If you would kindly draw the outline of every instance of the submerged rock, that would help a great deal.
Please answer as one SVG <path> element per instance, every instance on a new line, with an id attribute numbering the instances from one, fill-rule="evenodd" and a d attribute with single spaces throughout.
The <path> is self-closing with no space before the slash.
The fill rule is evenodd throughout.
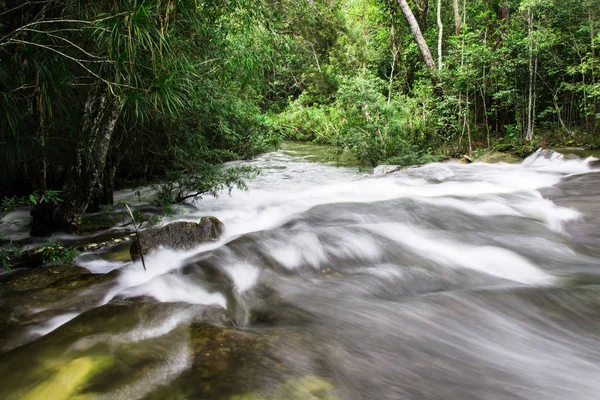
<path id="1" fill-rule="evenodd" d="M 144 255 L 153 251 L 162 246 L 168 248 L 182 250 L 190 249 L 199 244 L 205 242 L 217 240 L 222 234 L 224 227 L 223 223 L 215 217 L 203 217 L 199 223 L 189 222 L 177 222 L 169 224 L 161 228 L 151 228 L 144 231 L 140 232 L 140 240 L 135 239 L 130 248 L 130 254 L 133 261 L 140 259 L 140 247 Z"/>
<path id="2" fill-rule="evenodd" d="M 2 303 L 0 310 L 0 337 L 4 338 L 0 346 L 0 354 L 6 352 L 29 342 L 36 338 L 30 331 L 42 327 L 54 318 L 83 311 L 97 304 L 112 285 L 119 274 L 119 269 L 106 274 L 93 274 L 86 269 L 77 265 L 67 264 L 44 267 L 27 270 L 16 270 L 8 274 L 3 275 L 0 281 L 0 296 Z"/>
<path id="3" fill-rule="evenodd" d="M 274 390 L 272 395 L 250 394 L 236 396 L 232 396 L 229 400 L 275 400 L 279 399 L 296 400 L 336 400 L 340 398 L 335 394 L 335 388 L 333 384 L 321 378 L 314 376 L 308 376 L 303 378 L 291 380 L 282 385 Z"/>
<path id="4" fill-rule="evenodd" d="M 73 360 L 64 365 L 60 366 L 55 374 L 49 379 L 39 384 L 30 391 L 22 394 L 21 399 L 26 400 L 47 399 L 60 400 L 74 399 L 72 398 L 84 399 L 89 397 L 84 395 L 75 397 L 74 396 L 89 379 L 99 372 L 104 370 L 111 366 L 111 361 L 109 357 L 82 357 Z"/>

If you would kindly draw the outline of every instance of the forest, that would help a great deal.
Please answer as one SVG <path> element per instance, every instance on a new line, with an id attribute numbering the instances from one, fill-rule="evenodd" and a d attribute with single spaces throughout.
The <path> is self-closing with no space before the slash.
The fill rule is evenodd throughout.
<path id="1" fill-rule="evenodd" d="M 0 215 L 24 204 L 33 206 L 31 235 L 45 236 L 57 231 L 78 233 L 84 213 L 113 203 L 114 189 L 152 184 L 157 189 L 156 204 L 165 207 L 233 188 L 240 188 L 259 171 L 245 167 L 221 168 L 229 160 L 248 159 L 277 147 L 283 139 L 331 144 L 369 167 L 385 164 L 414 165 L 467 154 L 474 157 L 492 149 L 525 155 L 541 147 L 561 145 L 600 147 L 598 120 L 600 116 L 600 10 L 597 0 L 231 0 L 40 0 L 0 0 Z"/>
<path id="2" fill-rule="evenodd" d="M 596 400 L 600 391 L 600 39 L 600 0 L 0 0 L 0 400 L 463 400 Z"/>

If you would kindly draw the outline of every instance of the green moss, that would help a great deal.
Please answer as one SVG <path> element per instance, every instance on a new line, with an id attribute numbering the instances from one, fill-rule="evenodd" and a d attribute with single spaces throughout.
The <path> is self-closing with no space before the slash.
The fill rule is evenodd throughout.
<path id="1" fill-rule="evenodd" d="M 39 384 L 29 391 L 19 397 L 23 400 L 38 400 L 42 399 L 63 400 L 72 399 L 81 400 L 94 397 L 87 395 L 78 395 L 78 393 L 89 379 L 96 374 L 108 368 L 112 363 L 111 359 L 107 357 L 80 357 L 60 366 L 52 376 L 51 378 Z"/>
<path id="2" fill-rule="evenodd" d="M 68 264 L 63 265 L 55 265 L 37 268 L 19 273 L 14 273 L 13 278 L 2 284 L 16 290 L 27 290 L 44 288 L 56 283 L 61 282 L 67 278 L 80 277 L 83 275 L 91 275 L 87 269 L 76 265 Z"/>
<path id="3" fill-rule="evenodd" d="M 291 400 L 336 400 L 340 398 L 335 394 L 334 385 L 321 378 L 313 376 L 308 376 L 303 378 L 291 380 L 273 390 L 271 394 L 249 394 L 232 396 L 229 400 L 278 400 L 282 399 Z"/>
<path id="4" fill-rule="evenodd" d="M 81 234 L 88 234 L 93 233 L 104 230 L 109 229 L 115 226 L 117 222 L 117 216 L 113 214 L 100 214 L 91 216 L 87 215 L 83 216 L 79 229 Z"/>

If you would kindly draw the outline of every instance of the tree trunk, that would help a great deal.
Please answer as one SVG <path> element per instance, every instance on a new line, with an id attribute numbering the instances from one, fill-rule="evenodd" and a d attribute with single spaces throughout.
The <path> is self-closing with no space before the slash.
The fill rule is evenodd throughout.
<path id="1" fill-rule="evenodd" d="M 391 32 L 392 48 L 392 59 L 388 90 L 388 99 L 387 103 L 390 104 L 392 95 L 393 86 L 393 82 L 395 71 L 395 67 L 397 58 L 399 52 L 397 43 L 395 25 L 392 19 L 390 34 Z M 392 10 L 392 15 L 394 15 L 393 12 Z"/>
<path id="2" fill-rule="evenodd" d="M 104 177 L 104 182 L 102 187 L 102 191 L 101 204 L 110 205 L 114 205 L 114 182 L 117 169 L 117 165 L 113 165 L 107 170 L 105 170 Z"/>
<path id="3" fill-rule="evenodd" d="M 437 22 L 439 30 L 438 37 L 438 68 L 441 72 L 442 66 L 442 61 L 443 29 L 443 25 L 441 15 L 441 0 L 438 0 L 437 7 Z"/>
<path id="4" fill-rule="evenodd" d="M 527 119 L 527 123 L 526 140 L 530 142 L 533 138 L 533 101 L 534 91 L 533 93 L 534 85 L 534 68 L 533 45 L 532 35 L 533 27 L 533 14 L 532 10 L 529 10 L 528 17 L 528 28 L 529 50 L 529 89 L 528 98 Z"/>
<path id="5" fill-rule="evenodd" d="M 497 37 L 497 47 L 501 47 L 505 36 L 507 32 L 510 15 L 510 10 L 507 4 L 506 0 L 504 0 L 501 4 L 497 14 L 498 21 L 500 22 L 500 27 L 499 31 L 500 33 Z"/>
<path id="6" fill-rule="evenodd" d="M 406 0 L 397 0 L 400 7 L 408 23 L 414 38 L 425 62 L 428 68 L 433 71 L 436 71 L 436 66 L 428 46 L 423 36 L 419 26 Z"/>
<path id="7" fill-rule="evenodd" d="M 62 190 L 63 202 L 57 207 L 42 205 L 32 210 L 33 221 L 31 231 L 31 236 L 44 236 L 56 231 L 75 233 L 77 232 L 83 215 L 93 195 L 93 191 L 104 171 L 108 150 L 120 110 L 118 103 L 114 97 L 108 95 L 102 86 L 95 86 L 90 92 L 85 104 L 81 137 L 75 151 L 75 155 L 68 165 L 64 184 Z"/>
<path id="8" fill-rule="evenodd" d="M 455 23 L 455 32 L 457 35 L 460 34 L 461 20 L 459 4 L 459 0 L 453 0 L 454 21 Z"/>

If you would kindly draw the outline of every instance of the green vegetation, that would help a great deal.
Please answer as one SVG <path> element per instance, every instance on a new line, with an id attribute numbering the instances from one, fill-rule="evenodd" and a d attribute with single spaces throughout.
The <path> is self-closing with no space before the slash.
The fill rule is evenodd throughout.
<path id="1" fill-rule="evenodd" d="M 4 197 L 0 203 L 0 213 L 6 213 L 12 211 L 21 206 L 35 206 L 39 204 L 47 204 L 58 205 L 63 201 L 60 197 L 60 192 L 55 190 L 48 190 L 43 193 L 34 192 L 26 196 L 20 197 L 14 196 L 8 197 Z"/>
<path id="2" fill-rule="evenodd" d="M 42 247 L 44 264 L 52 265 L 63 264 L 72 264 L 75 259 L 80 253 L 77 249 L 73 248 L 64 247 L 59 242 L 52 241 Z"/>
<path id="3" fill-rule="evenodd" d="M 485 148 L 526 154 L 543 145 L 567 145 L 598 146 L 599 82 L 600 11 L 592 0 L 557 2 L 548 0 L 442 1 L 438 4 L 428 0 L 399 1 L 347 0 L 330 3 L 328 18 L 322 20 L 332 24 L 332 35 L 328 45 L 316 52 L 313 62 L 308 55 L 303 62 L 305 74 L 297 74 L 302 93 L 291 98 L 288 107 L 273 117 L 274 129 L 286 138 L 336 144 L 349 151 L 368 164 L 375 165 L 379 163 L 416 164 L 438 159 L 441 153 L 452 156 Z M 403 4 L 415 18 L 420 38 L 411 31 Z M 311 37 L 296 35 L 293 39 L 296 47 L 310 46 Z M 437 22 L 437 7 L 441 18 Z"/>
<path id="4" fill-rule="evenodd" d="M 0 12 L 0 195 L 3 211 L 24 203 L 34 204 L 32 235 L 48 235 L 55 231 L 78 232 L 84 212 L 112 202 L 113 189 L 137 184 L 153 184 L 157 192 L 156 204 L 166 206 L 241 187 L 257 173 L 246 168 L 221 168 L 224 162 L 251 157 L 277 146 L 281 138 L 332 144 L 371 167 L 381 163 L 411 165 L 495 149 L 523 154 L 545 145 L 599 146 L 597 121 L 600 116 L 600 11 L 595 0 L 447 0 L 435 2 L 428 0 L 212 0 L 201 2 L 188 0 L 16 1 Z"/>

